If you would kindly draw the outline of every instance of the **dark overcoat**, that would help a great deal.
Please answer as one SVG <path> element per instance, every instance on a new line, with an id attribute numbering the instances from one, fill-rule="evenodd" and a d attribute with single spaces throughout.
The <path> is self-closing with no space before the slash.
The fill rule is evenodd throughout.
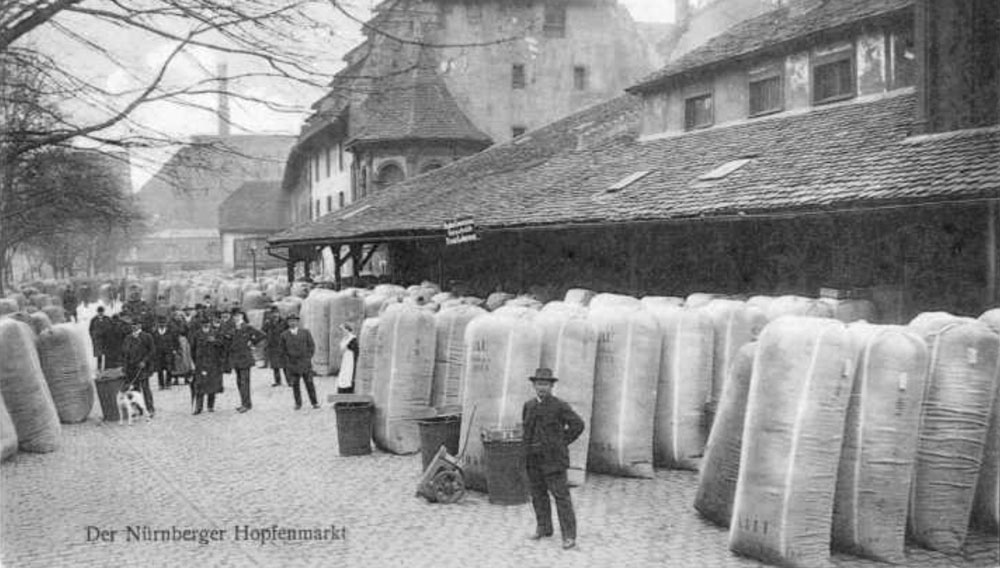
<path id="1" fill-rule="evenodd" d="M 173 354 L 180 349 L 177 333 L 169 327 L 165 327 L 165 332 L 161 334 L 158 328 L 153 330 L 151 334 L 156 349 L 155 362 L 156 368 L 171 368 L 173 361 Z"/>
<path id="2" fill-rule="evenodd" d="M 523 408 L 522 416 L 524 431 L 524 445 L 526 449 L 529 465 L 534 464 L 545 473 L 553 473 L 569 469 L 569 457 L 568 446 L 581 435 L 584 429 L 584 423 L 581 417 L 564 401 L 554 396 L 550 396 L 540 401 L 536 398 L 527 401 Z"/>
<path id="3" fill-rule="evenodd" d="M 228 330 L 229 346 L 228 345 L 229 361 L 228 368 L 235 369 L 247 369 L 253 367 L 255 362 L 252 351 L 252 346 L 263 341 L 267 338 L 261 331 L 245 323 L 239 327 L 233 326 Z"/>
<path id="4" fill-rule="evenodd" d="M 191 354 L 195 367 L 195 378 L 194 383 L 197 391 L 206 394 L 215 394 L 223 391 L 223 370 L 226 360 L 226 349 L 225 338 L 215 329 L 211 329 L 207 332 L 200 330 L 192 332 L 191 347 Z"/>
<path id="5" fill-rule="evenodd" d="M 268 366 L 273 369 L 283 369 L 286 365 L 284 353 L 281 347 L 281 336 L 284 331 L 288 329 L 287 321 L 280 317 L 269 317 L 263 322 L 262 329 L 267 338 L 266 357 Z"/>
<path id="6" fill-rule="evenodd" d="M 137 335 L 130 334 L 125 337 L 122 343 L 122 357 L 126 377 L 126 381 L 148 378 L 152 371 L 156 352 L 153 339 L 147 332 L 141 332 Z"/>
<path id="7" fill-rule="evenodd" d="M 315 351 L 315 343 L 309 331 L 300 327 L 294 335 L 291 330 L 284 331 L 281 335 L 281 344 L 286 366 L 286 372 L 292 373 L 303 374 L 311 372 L 312 366 L 311 361 Z"/>

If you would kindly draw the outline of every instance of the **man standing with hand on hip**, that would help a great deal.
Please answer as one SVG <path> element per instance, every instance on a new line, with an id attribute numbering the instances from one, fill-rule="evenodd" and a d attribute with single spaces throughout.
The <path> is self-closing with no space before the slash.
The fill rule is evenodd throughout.
<path id="1" fill-rule="evenodd" d="M 567 470 L 569 466 L 568 446 L 581 435 L 585 426 L 581 417 L 564 401 L 554 396 L 552 390 L 557 379 L 548 368 L 539 368 L 531 378 L 537 396 L 525 403 L 522 414 L 527 471 L 533 505 L 536 516 L 536 532 L 530 537 L 533 541 L 553 535 L 549 492 L 555 500 L 562 536 L 564 549 L 574 548 L 576 537 L 576 521 L 567 481 Z"/>

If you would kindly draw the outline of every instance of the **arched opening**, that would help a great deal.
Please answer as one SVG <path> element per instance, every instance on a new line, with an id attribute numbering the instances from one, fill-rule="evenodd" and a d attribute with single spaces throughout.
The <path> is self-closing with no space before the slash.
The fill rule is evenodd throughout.
<path id="1" fill-rule="evenodd" d="M 390 162 L 380 167 L 375 180 L 377 187 L 380 189 L 392 184 L 405 180 L 405 173 L 401 167 L 396 163 Z"/>

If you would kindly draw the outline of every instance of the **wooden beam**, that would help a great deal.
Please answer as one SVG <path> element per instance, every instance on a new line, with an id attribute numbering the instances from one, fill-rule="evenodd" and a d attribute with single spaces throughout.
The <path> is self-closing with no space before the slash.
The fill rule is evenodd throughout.
<path id="1" fill-rule="evenodd" d="M 336 288 L 339 290 L 342 285 L 342 276 L 341 271 L 343 263 L 343 259 L 339 256 L 339 250 L 333 254 L 335 265 L 335 270 L 334 275 Z"/>
<path id="2" fill-rule="evenodd" d="M 380 243 L 372 243 L 369 250 L 364 256 L 361 261 L 359 269 L 363 269 L 368 263 L 377 249 Z"/>

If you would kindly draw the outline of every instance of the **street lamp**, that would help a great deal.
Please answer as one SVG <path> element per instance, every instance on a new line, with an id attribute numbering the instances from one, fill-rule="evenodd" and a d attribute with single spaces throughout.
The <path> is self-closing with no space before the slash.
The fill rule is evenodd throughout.
<path id="1" fill-rule="evenodd" d="M 256 258 L 257 248 L 255 244 L 250 244 L 249 251 L 252 258 L 252 276 L 255 283 L 257 282 L 257 265 Z"/>

